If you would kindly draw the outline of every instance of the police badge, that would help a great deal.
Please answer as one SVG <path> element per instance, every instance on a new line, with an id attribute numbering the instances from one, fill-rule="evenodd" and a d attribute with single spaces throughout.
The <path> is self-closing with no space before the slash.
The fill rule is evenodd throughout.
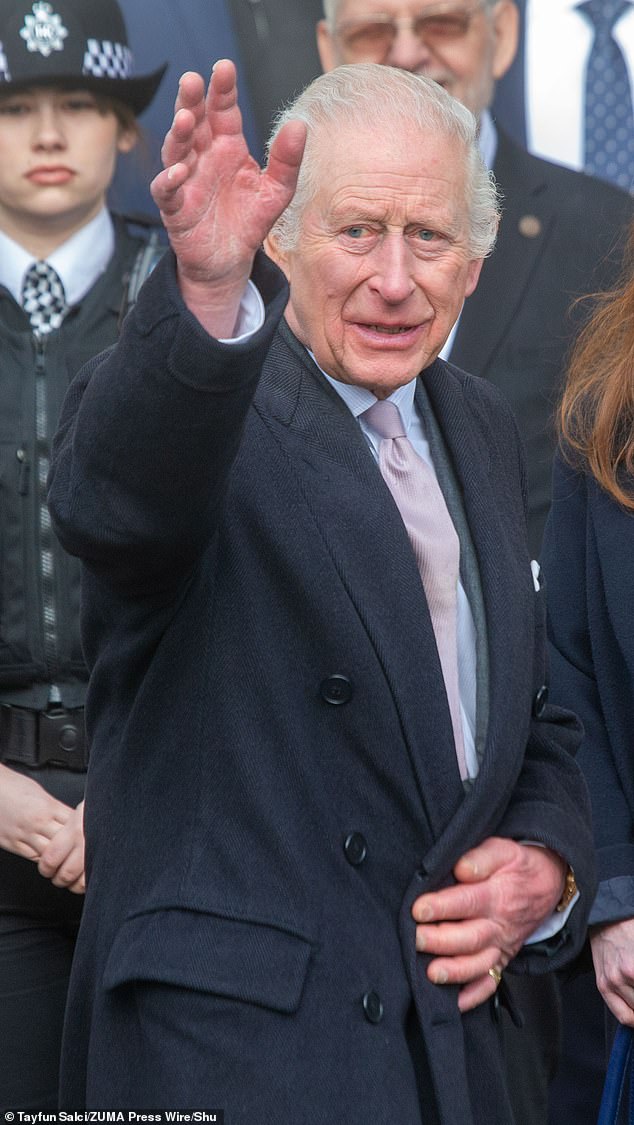
<path id="1" fill-rule="evenodd" d="M 38 52 L 46 58 L 54 51 L 62 51 L 68 33 L 59 15 L 54 13 L 52 5 L 44 0 L 36 0 L 32 7 L 33 14 L 26 14 L 24 26 L 20 32 L 20 36 L 25 40 L 29 52 Z"/>

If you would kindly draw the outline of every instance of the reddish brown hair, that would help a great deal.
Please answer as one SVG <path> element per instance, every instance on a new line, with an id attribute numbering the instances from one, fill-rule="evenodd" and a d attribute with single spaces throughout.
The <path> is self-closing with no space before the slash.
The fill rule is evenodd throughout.
<path id="1" fill-rule="evenodd" d="M 613 291 L 592 296 L 593 311 L 578 338 L 571 354 L 564 391 L 559 411 L 560 431 L 568 451 L 568 459 L 585 465 L 604 489 L 619 503 L 634 512 L 634 223 L 630 229 L 626 268 L 621 281 Z"/>

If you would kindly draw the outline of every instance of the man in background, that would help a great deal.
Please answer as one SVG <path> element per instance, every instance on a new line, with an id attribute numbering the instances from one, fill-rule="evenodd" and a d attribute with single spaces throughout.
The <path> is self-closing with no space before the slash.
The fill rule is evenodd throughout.
<path id="1" fill-rule="evenodd" d="M 518 0 L 522 21 L 519 47 L 514 61 L 497 88 L 492 110 L 500 124 L 521 144 L 537 155 L 598 176 L 631 192 L 634 187 L 634 115 L 632 94 L 634 70 L 634 7 L 629 0 Z"/>
<path id="2" fill-rule="evenodd" d="M 519 13 L 514 0 L 456 0 L 440 6 L 423 0 L 325 0 L 325 18 L 318 26 L 318 46 L 324 70 L 345 62 L 376 61 L 432 77 L 469 107 L 478 120 L 481 151 L 503 193 L 503 215 L 495 252 L 484 264 L 478 288 L 466 303 L 455 331 L 442 354 L 458 365 L 497 384 L 511 403 L 525 444 L 529 477 L 529 535 L 532 554 L 538 554 L 550 500 L 551 463 L 555 437 L 551 417 L 568 346 L 579 325 L 579 311 L 571 315 L 570 306 L 576 296 L 609 286 L 618 268 L 620 239 L 634 208 L 628 195 L 611 186 L 531 156 L 496 127 L 489 111 L 495 88 L 512 63 L 517 48 Z"/>

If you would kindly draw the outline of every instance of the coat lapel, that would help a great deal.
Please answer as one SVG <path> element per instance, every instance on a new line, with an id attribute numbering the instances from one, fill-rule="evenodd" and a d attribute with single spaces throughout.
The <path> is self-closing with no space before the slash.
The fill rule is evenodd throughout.
<path id="1" fill-rule="evenodd" d="M 522 762 L 510 761 L 508 747 L 518 743 L 515 685 L 531 683 L 533 653 L 516 640 L 527 635 L 527 621 L 532 620 L 532 581 L 515 498 L 500 494 L 500 481 L 491 482 L 495 434 L 486 429 L 469 403 L 462 378 L 439 360 L 423 373 L 427 392 L 456 472 L 480 570 L 487 629 L 489 657 L 489 723 L 483 762 L 476 782 L 466 799 L 458 774 L 449 713 L 429 615 L 415 560 L 400 516 L 357 423 L 335 391 L 326 382 L 285 326 L 274 342 L 255 404 L 265 421 L 282 428 L 282 439 L 297 470 L 307 505 L 379 659 L 390 686 L 435 846 L 426 860 L 428 870 L 444 868 L 459 856 L 466 832 L 476 839 L 494 828 Z M 483 807 L 489 812 L 490 827 L 483 823 Z"/>
<path id="2" fill-rule="evenodd" d="M 497 244 L 490 258 L 485 261 L 476 291 L 465 302 L 451 354 L 451 363 L 484 376 L 521 305 L 538 262 L 552 236 L 556 217 L 549 198 L 548 185 L 539 166 L 525 158 L 522 150 L 500 132 L 494 172 L 503 192 L 503 212 Z"/>
<path id="3" fill-rule="evenodd" d="M 356 421 L 336 392 L 332 389 L 285 326 L 273 345 L 255 406 L 284 427 L 284 441 L 297 468 L 310 511 L 327 546 L 338 573 L 375 649 L 389 684 L 433 838 L 438 836 L 465 796 L 458 771 L 449 715 L 431 622 L 416 562 L 401 517 Z"/>
<path id="4" fill-rule="evenodd" d="M 511 761 L 509 747 L 520 745 L 516 693 L 532 682 L 533 651 L 517 640 L 527 636 L 527 623 L 533 619 L 533 588 L 526 548 L 522 538 L 523 521 L 514 499 L 500 493 L 501 482 L 493 465 L 495 434 L 478 424 L 479 416 L 468 403 L 468 386 L 441 361 L 436 361 L 423 375 L 431 405 L 449 451 L 461 491 L 480 573 L 486 621 L 489 659 L 489 721 L 483 758 L 479 774 L 458 815 L 439 844 L 439 852 L 452 851 L 467 832 L 483 837 L 498 822 L 521 764 L 521 758 Z M 490 828 L 483 821 L 483 809 L 487 810 Z M 528 736 L 529 713 L 525 718 Z"/>

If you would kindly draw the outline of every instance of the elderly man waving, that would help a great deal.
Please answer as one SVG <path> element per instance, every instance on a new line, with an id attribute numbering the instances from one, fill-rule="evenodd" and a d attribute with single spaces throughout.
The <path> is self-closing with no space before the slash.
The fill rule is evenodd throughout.
<path id="1" fill-rule="evenodd" d="M 535 973 L 559 964 L 579 948 L 595 885 L 585 789 L 570 753 L 578 739 L 575 720 L 545 701 L 541 591 L 536 592 L 526 545 L 523 462 L 509 411 L 493 389 L 436 358 L 493 242 L 498 217 L 495 191 L 478 155 L 473 118 L 433 82 L 377 65 L 344 67 L 317 80 L 286 113 L 261 174 L 243 143 L 232 63 L 215 66 L 207 94 L 198 75 L 184 76 L 154 189 L 174 249 L 145 284 L 118 346 L 83 372 L 66 402 L 51 483 L 51 504 L 62 539 L 84 561 L 84 643 L 92 672 L 89 717 L 92 752 L 87 798 L 88 890 L 68 1019 L 62 1102 L 68 1105 L 223 1109 L 232 1125 L 274 1121 L 280 1125 L 511 1122 L 495 1016 L 511 958 Z"/>

